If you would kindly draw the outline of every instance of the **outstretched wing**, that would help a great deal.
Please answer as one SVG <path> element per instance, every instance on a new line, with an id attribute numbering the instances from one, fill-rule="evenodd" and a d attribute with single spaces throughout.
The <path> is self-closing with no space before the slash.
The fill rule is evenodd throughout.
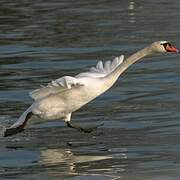
<path id="1" fill-rule="evenodd" d="M 87 77 L 94 77 L 92 78 L 104 77 L 111 73 L 112 72 L 122 63 L 124 59 L 124 55 L 121 55 L 121 56 L 114 58 L 112 61 L 108 60 L 110 61 L 106 61 L 105 60 L 104 65 L 102 61 L 98 61 L 97 65 L 95 66 L 97 67 L 91 67 L 89 71 L 88 72 L 84 72 L 77 75 L 76 78 Z"/>
<path id="2" fill-rule="evenodd" d="M 111 61 L 107 61 L 103 64 L 102 60 L 98 62 L 96 66 L 97 67 L 91 67 L 89 71 L 88 72 L 84 72 L 77 75 L 75 77 L 67 76 L 62 77 L 51 82 L 46 86 L 42 86 L 42 87 L 31 92 L 30 91 L 30 96 L 35 100 L 40 99 L 49 95 L 59 93 L 66 90 L 71 89 L 74 87 L 78 87 L 83 86 L 85 85 L 83 80 L 81 79 L 86 78 L 99 78 L 104 77 L 111 73 L 112 72 L 123 62 L 124 56 L 124 55 L 119 56 L 121 57 L 117 57 Z"/>
<path id="3" fill-rule="evenodd" d="M 42 87 L 31 92 L 30 91 L 30 96 L 35 100 L 40 99 L 47 96 L 51 94 L 55 94 L 61 92 L 65 90 L 70 89 L 73 87 L 83 86 L 83 84 L 76 78 L 69 76 L 65 76 L 48 83 L 48 85 L 46 86 L 42 86 Z"/>

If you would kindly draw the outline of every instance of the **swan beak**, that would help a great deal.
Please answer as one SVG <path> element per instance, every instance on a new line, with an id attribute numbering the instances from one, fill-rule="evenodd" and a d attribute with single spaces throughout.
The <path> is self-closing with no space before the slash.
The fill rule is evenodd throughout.
<path id="1" fill-rule="evenodd" d="M 180 51 L 176 48 L 172 46 L 168 45 L 167 45 L 165 49 L 166 49 L 167 52 L 178 52 Z"/>

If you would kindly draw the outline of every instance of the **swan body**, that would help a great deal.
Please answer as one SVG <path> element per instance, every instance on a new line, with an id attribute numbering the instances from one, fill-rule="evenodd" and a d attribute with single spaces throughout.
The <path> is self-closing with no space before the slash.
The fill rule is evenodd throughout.
<path id="1" fill-rule="evenodd" d="M 52 120 L 61 118 L 67 120 L 67 116 L 71 113 L 75 111 L 96 97 L 101 94 L 109 88 L 106 84 L 105 77 L 123 62 L 124 55 L 116 58 L 112 61 L 107 61 L 103 64 L 100 60 L 96 66 L 96 67 L 91 68 L 89 72 L 81 73 L 74 77 L 69 76 L 65 76 L 54 81 L 53 81 L 46 86 L 31 92 L 30 95 L 35 101 L 33 105 L 31 110 L 34 114 L 39 116 L 44 119 Z"/>
<path id="2" fill-rule="evenodd" d="M 34 102 L 20 117 L 11 127 L 7 128 L 4 132 L 4 136 L 7 136 L 21 132 L 32 115 L 35 115 L 43 119 L 52 120 L 61 119 L 68 123 L 68 126 L 83 130 L 83 128 L 71 125 L 70 123 L 71 119 L 71 114 L 89 102 L 109 89 L 115 83 L 118 78 L 129 66 L 145 56 L 153 54 L 159 52 L 178 52 L 178 50 L 172 46 L 169 42 L 165 41 L 159 41 L 153 43 L 149 46 L 139 51 L 128 58 L 124 62 L 124 56 L 117 57 L 112 61 L 106 61 L 104 64 L 101 60 L 97 63 L 96 67 L 92 67 L 88 72 L 84 72 L 79 74 L 74 77 L 69 76 L 65 76 L 55 80 L 42 87 L 31 92 L 30 95 L 34 101 Z"/>

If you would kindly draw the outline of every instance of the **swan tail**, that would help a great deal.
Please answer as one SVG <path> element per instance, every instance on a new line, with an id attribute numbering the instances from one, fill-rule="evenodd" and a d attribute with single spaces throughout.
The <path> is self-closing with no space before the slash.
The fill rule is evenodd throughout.
<path id="1" fill-rule="evenodd" d="M 18 133 L 24 131 L 26 125 L 28 121 L 31 117 L 33 114 L 31 110 L 31 107 L 29 107 L 19 118 L 13 125 L 8 128 L 3 128 L 3 136 L 5 137 L 13 135 Z"/>

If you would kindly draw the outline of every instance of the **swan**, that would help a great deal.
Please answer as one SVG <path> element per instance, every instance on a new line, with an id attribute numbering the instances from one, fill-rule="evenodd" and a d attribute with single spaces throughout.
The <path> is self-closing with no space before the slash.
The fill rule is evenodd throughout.
<path id="1" fill-rule="evenodd" d="M 94 99 L 109 89 L 116 81 L 121 74 L 131 65 L 137 61 L 148 55 L 151 55 L 156 53 L 175 52 L 179 52 L 179 50 L 174 47 L 167 41 L 158 41 L 153 43 L 141 50 L 132 55 L 124 61 L 124 55 L 117 57 L 113 60 L 104 62 L 100 61 L 97 63 L 96 67 L 92 67 L 88 72 L 83 72 L 79 74 L 74 77 L 68 76 L 64 76 L 49 83 L 45 86 L 41 86 L 40 88 L 30 92 L 30 95 L 34 101 L 32 105 L 23 113 L 15 123 L 8 128 L 4 127 L 2 133 L 4 137 L 9 136 L 15 134 L 24 130 L 27 123 L 30 118 L 34 115 L 40 118 L 48 120 L 55 120 L 60 119 L 65 121 L 69 127 L 81 130 L 85 132 L 90 132 L 94 129 L 102 125 L 102 124 L 86 128 L 82 126 L 72 123 L 71 118 L 72 113 L 76 111 L 86 104 Z"/>

